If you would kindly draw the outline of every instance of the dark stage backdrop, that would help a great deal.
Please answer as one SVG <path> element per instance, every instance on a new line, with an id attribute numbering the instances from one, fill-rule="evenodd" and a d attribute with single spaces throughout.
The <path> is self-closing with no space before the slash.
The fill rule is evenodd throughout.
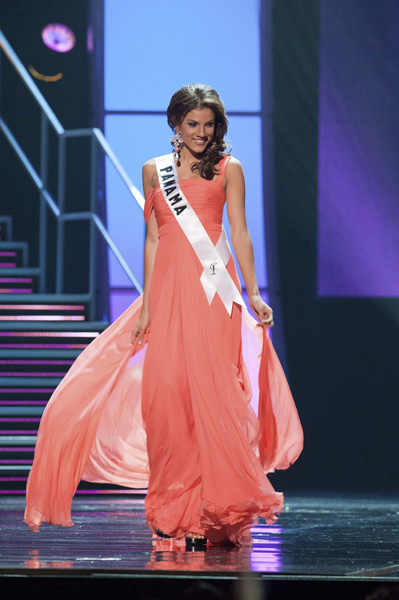
<path id="1" fill-rule="evenodd" d="M 33 67 L 40 75 L 51 76 L 61 73 L 63 77 L 54 82 L 33 79 L 65 129 L 92 127 L 93 121 L 91 90 L 91 59 L 93 54 L 90 42 L 90 6 L 88 0 L 54 0 L 39 3 L 28 0 L 1 0 L 0 5 L 0 27 L 25 67 Z M 0 213 L 14 216 L 14 237 L 18 240 L 28 240 L 30 244 L 31 267 L 38 265 L 39 215 L 39 194 L 1 133 L 0 138 Z M 40 159 L 40 112 L 31 96 L 3 55 L 2 60 L 2 115 L 34 167 L 39 171 Z M 82 138 L 68 142 L 66 205 L 67 211 L 83 211 L 89 208 L 90 140 Z M 66 254 L 67 292 L 79 292 L 87 290 L 88 223 L 82 222 L 67 227 L 66 233 L 68 250 Z M 71 28 L 76 37 L 76 45 L 70 52 L 62 53 L 53 51 L 44 44 L 41 37 L 42 29 L 50 23 L 61 23 Z M 49 188 L 55 198 L 57 190 L 57 164 L 58 158 L 56 138 L 50 125 Z M 49 272 L 54 275 L 55 235 L 56 221 L 50 213 Z M 53 282 L 50 281 L 48 291 L 53 291 Z"/>
<path id="2" fill-rule="evenodd" d="M 398 32 L 399 4 L 391 0 L 299 0 L 292 2 L 276 0 L 273 13 L 273 52 L 274 154 L 277 227 L 288 372 L 305 431 L 305 449 L 297 464 L 289 472 L 276 474 L 271 478 L 276 488 L 301 490 L 396 492 L 399 487 L 397 468 L 399 457 L 398 431 L 399 341 L 398 257 L 399 253 L 398 209 L 399 205 L 398 176 Z"/>

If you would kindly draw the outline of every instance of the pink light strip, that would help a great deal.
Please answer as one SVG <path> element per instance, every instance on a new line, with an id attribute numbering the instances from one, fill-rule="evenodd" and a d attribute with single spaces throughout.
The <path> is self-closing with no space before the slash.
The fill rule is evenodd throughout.
<path id="1" fill-rule="evenodd" d="M 16 257 L 17 254 L 16 251 L 0 251 L 0 256 L 3 257 Z"/>
<path id="2" fill-rule="evenodd" d="M 46 405 L 48 401 L 46 400 L 0 400 L 0 406 L 10 406 L 8 405 L 17 406 L 26 406 L 24 405 L 33 406 L 38 406 L 38 405 L 42 406 Z"/>
<path id="3" fill-rule="evenodd" d="M 116 495 L 123 494 L 146 494 L 148 490 L 141 490 L 136 490 L 108 490 L 77 490 L 74 494 L 93 494 L 95 495 L 100 494 L 104 494 L 108 493 Z M 0 494 L 5 495 L 25 495 L 26 493 L 25 489 L 23 490 L 0 490 Z M 129 504 L 129 505 L 134 503 L 130 500 L 126 500 Z M 144 500 L 139 500 L 136 502 L 141 504 Z M 120 500 L 121 503 L 125 501 Z"/>
<path id="4" fill-rule="evenodd" d="M 15 268 L 17 266 L 16 263 L 0 263 L 0 268 Z"/>
<path id="5" fill-rule="evenodd" d="M 12 316 L 4 315 L 6 316 L 0 315 L 0 321 L 53 321 L 84 321 L 86 317 L 82 316 L 56 315 L 18 315 Z"/>
<path id="6" fill-rule="evenodd" d="M 0 481 L 27 481 L 27 477 L 0 477 Z"/>
<path id="7" fill-rule="evenodd" d="M 33 293 L 33 289 L 29 288 L 0 288 L 0 293 L 4 293 L 15 294 L 13 293 L 22 294 L 28 294 Z"/>
<path id="8" fill-rule="evenodd" d="M 104 490 L 98 489 L 100 490 L 78 490 L 74 493 L 79 494 L 120 494 L 124 495 L 141 494 L 145 494 L 147 493 L 147 489 L 143 489 L 121 490 Z"/>
<path id="9" fill-rule="evenodd" d="M 64 377 L 66 374 L 66 372 L 27 372 L 21 371 L 23 372 L 1 372 L 0 370 L 0 377 Z"/>
<path id="10" fill-rule="evenodd" d="M 51 393 L 56 389 L 54 388 L 4 388 L 0 388 L 0 393 Z"/>
<path id="11" fill-rule="evenodd" d="M 82 305 L 61 305 L 53 304 L 55 305 L 49 304 L 50 305 L 44 304 L 1 304 L 0 309 L 13 310 L 72 310 L 70 311 L 77 310 L 84 310 L 86 306 Z"/>
<path id="12" fill-rule="evenodd" d="M 26 278 L 0 277 L 0 283 L 32 283 L 32 278 Z"/>
<path id="13" fill-rule="evenodd" d="M 23 332 L 0 332 L 0 337 L 67 337 L 90 338 L 95 338 L 99 336 L 99 332 L 67 332 L 69 331 L 61 332 L 52 331 L 48 332 L 29 332 L 31 331 Z"/>
<path id="14" fill-rule="evenodd" d="M 0 358 L 0 364 L 7 365 L 72 365 L 74 361 L 72 360 L 50 360 L 52 359 L 39 360 L 17 359 L 18 360 L 10 359 L 5 360 Z"/>
<path id="15" fill-rule="evenodd" d="M 35 343 L 29 344 L 0 344 L 0 349 L 82 349 L 86 348 L 88 344 L 33 344 Z"/>

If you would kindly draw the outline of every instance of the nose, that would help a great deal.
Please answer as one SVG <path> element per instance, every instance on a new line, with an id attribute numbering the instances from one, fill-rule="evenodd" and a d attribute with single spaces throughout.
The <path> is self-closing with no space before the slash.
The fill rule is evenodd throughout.
<path id="1" fill-rule="evenodd" d="M 205 135 L 205 125 L 199 125 L 199 133 L 200 137 L 205 137 L 206 133 Z"/>

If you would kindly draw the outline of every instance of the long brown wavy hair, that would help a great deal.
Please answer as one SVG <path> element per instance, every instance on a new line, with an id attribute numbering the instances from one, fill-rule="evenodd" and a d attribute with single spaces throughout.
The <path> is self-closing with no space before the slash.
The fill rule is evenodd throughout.
<path id="1" fill-rule="evenodd" d="M 196 109 L 208 108 L 213 111 L 215 118 L 215 130 L 213 138 L 204 151 L 199 162 L 195 162 L 190 166 L 193 172 L 198 170 L 201 177 L 209 180 L 213 179 L 216 173 L 215 167 L 225 155 L 231 152 L 226 152 L 227 144 L 224 139 L 227 132 L 228 122 L 226 115 L 225 108 L 217 92 L 209 86 L 202 84 L 190 84 L 180 89 L 173 94 L 167 110 L 167 118 L 169 126 L 174 130 L 181 123 L 189 111 Z"/>

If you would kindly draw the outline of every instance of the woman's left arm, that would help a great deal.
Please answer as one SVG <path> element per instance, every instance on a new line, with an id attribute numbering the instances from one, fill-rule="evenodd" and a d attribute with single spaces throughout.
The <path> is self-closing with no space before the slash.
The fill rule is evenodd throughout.
<path id="1" fill-rule="evenodd" d="M 248 294 L 249 304 L 261 323 L 266 326 L 273 326 L 273 311 L 260 297 L 256 275 L 252 240 L 247 225 L 245 213 L 245 183 L 243 171 L 241 164 L 237 159 L 231 157 L 226 172 L 226 197 L 227 211 L 230 227 L 231 239 Z"/>

